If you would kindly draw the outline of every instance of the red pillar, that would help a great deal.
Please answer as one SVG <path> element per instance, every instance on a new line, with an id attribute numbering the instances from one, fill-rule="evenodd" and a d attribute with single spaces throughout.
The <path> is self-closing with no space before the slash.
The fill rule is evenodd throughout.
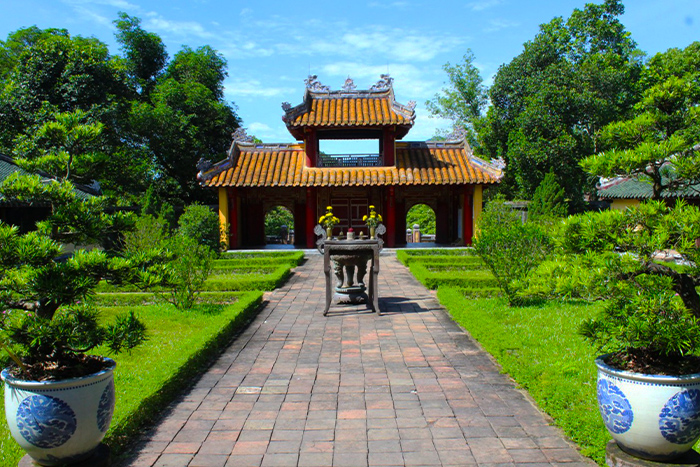
<path id="1" fill-rule="evenodd" d="M 463 209 L 463 220 L 462 224 L 463 228 L 463 238 L 465 246 L 470 246 L 472 243 L 472 238 L 474 233 L 473 216 L 473 202 L 472 189 L 470 186 L 466 186 L 464 190 Z"/>
<path id="2" fill-rule="evenodd" d="M 387 230 L 386 235 L 386 242 L 388 247 L 393 248 L 396 244 L 396 209 L 395 190 L 393 186 L 389 186 L 386 206 L 387 208 L 385 217 Z"/>
<path id="3" fill-rule="evenodd" d="M 306 187 L 306 248 L 314 248 L 315 244 L 315 240 L 314 228 L 317 223 L 317 215 L 316 206 L 317 204 L 316 187 Z"/>
<path id="4" fill-rule="evenodd" d="M 386 127 L 383 132 L 383 136 L 382 140 L 383 146 L 382 150 L 384 158 L 383 165 L 386 166 L 395 166 L 395 135 L 394 131 Z"/>
<path id="5" fill-rule="evenodd" d="M 311 129 L 306 135 L 305 146 L 306 159 L 305 160 L 306 167 L 316 167 L 317 157 L 318 140 L 317 135 L 315 129 Z"/>
<path id="6" fill-rule="evenodd" d="M 229 225 L 229 248 L 232 249 L 240 248 L 239 227 L 238 220 L 239 208 L 238 203 L 239 205 L 238 191 L 236 187 L 232 187 L 228 189 Z"/>

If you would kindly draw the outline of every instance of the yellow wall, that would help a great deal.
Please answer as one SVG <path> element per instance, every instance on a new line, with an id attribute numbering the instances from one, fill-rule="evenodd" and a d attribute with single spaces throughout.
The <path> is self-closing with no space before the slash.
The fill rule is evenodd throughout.
<path id="1" fill-rule="evenodd" d="M 637 206 L 641 203 L 638 199 L 613 199 L 610 207 L 611 209 L 624 210 L 633 207 Z"/>
<path id="2" fill-rule="evenodd" d="M 229 237 L 228 233 L 229 225 L 229 215 L 228 202 L 227 191 L 225 187 L 219 187 L 218 191 L 219 201 L 219 214 L 220 236 L 221 240 L 225 245 L 227 250 L 229 246 Z"/>
<path id="3" fill-rule="evenodd" d="M 480 218 L 482 212 L 483 200 L 483 185 L 477 185 L 474 187 L 473 200 L 473 210 L 474 230 L 476 233 L 476 226 Z"/>

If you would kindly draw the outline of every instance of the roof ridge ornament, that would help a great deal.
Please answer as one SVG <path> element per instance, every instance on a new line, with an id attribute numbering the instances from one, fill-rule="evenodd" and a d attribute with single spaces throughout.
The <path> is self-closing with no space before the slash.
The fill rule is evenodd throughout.
<path id="1" fill-rule="evenodd" d="M 446 136 L 446 141 L 453 142 L 458 142 L 466 140 L 467 132 L 465 128 L 455 126 L 452 132 Z"/>
<path id="2" fill-rule="evenodd" d="M 311 91 L 320 92 L 329 92 L 330 88 L 327 86 L 321 84 L 317 79 L 317 75 L 309 75 L 307 79 L 304 80 L 307 89 Z"/>
<path id="3" fill-rule="evenodd" d="M 247 134 L 246 129 L 242 127 L 238 127 L 234 132 L 232 136 L 234 142 L 243 143 L 254 143 L 254 137 Z"/>
<path id="4" fill-rule="evenodd" d="M 369 90 L 377 92 L 378 91 L 386 91 L 392 89 L 393 83 L 394 78 L 391 78 L 389 74 L 381 74 L 380 79 L 375 85 L 371 86 Z"/>
<path id="5" fill-rule="evenodd" d="M 345 80 L 344 84 L 341 89 L 345 92 L 351 92 L 355 91 L 357 87 L 354 83 L 354 80 L 352 79 L 348 76 L 349 77 Z"/>
<path id="6" fill-rule="evenodd" d="M 281 104 L 282 108 L 285 112 L 288 112 L 292 107 L 291 103 L 290 103 L 286 101 Z"/>
<path id="7" fill-rule="evenodd" d="M 410 101 L 408 101 L 406 106 L 410 111 L 414 111 L 416 107 L 417 104 L 416 101 L 412 100 Z"/>

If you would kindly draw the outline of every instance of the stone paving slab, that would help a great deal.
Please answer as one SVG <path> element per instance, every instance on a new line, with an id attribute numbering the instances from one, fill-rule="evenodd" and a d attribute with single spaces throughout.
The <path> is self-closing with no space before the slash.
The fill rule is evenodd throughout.
<path id="1" fill-rule="evenodd" d="M 308 255 L 305 264 L 297 268 L 285 286 L 266 295 L 267 304 L 245 332 L 241 334 L 189 391 L 173 404 L 158 425 L 143 435 L 127 465 L 132 467 L 335 466 L 535 466 L 562 464 L 572 467 L 596 465 L 579 454 L 536 408 L 529 397 L 516 386 L 466 332 L 453 322 L 431 292 L 425 289 L 393 255 L 381 255 L 379 283 L 381 317 L 362 306 L 333 305 L 324 319 L 324 280 L 321 255 Z"/>

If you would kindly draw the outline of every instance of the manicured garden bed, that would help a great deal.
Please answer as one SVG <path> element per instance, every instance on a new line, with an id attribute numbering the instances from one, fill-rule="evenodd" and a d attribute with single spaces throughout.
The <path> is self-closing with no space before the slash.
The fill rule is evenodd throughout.
<path id="1" fill-rule="evenodd" d="M 105 439 L 117 456 L 143 425 L 152 422 L 180 390 L 189 385 L 194 377 L 203 371 L 209 362 L 256 313 L 262 300 L 262 292 L 236 293 L 236 301 L 231 304 L 199 304 L 189 311 L 179 311 L 169 304 L 143 306 L 101 307 L 104 319 L 110 320 L 115 314 L 129 310 L 135 311 L 148 328 L 148 341 L 129 354 L 122 354 L 117 359 L 118 365 L 115 371 L 115 381 L 117 393 L 117 404 L 111 427 Z M 3 455 L 2 466 L 15 466 L 24 453 L 10 437 L 4 422 L 0 427 L 0 447 Z"/>
<path id="2" fill-rule="evenodd" d="M 441 286 L 449 286 L 478 289 L 488 289 L 496 291 L 497 282 L 489 270 L 483 268 L 483 263 L 441 264 L 433 264 L 429 261 L 412 261 L 409 266 L 411 273 L 426 287 L 434 290 Z"/>
<path id="3" fill-rule="evenodd" d="M 470 333 L 499 363 L 505 372 L 531 394 L 541 409 L 548 413 L 567 435 L 580 446 L 582 453 L 600 464 L 604 464 L 605 445 L 610 438 L 598 411 L 596 399 L 596 371 L 593 362 L 597 352 L 577 333 L 579 323 L 596 313 L 601 304 L 578 301 L 550 301 L 524 307 L 510 307 L 505 299 L 498 297 L 501 293 L 492 274 L 483 267 L 483 263 L 468 250 L 463 255 L 455 254 L 455 250 L 419 250 L 400 252 L 402 260 L 418 280 L 429 288 L 438 290 L 437 297 L 456 321 Z"/>
<path id="4" fill-rule="evenodd" d="M 596 371 L 593 362 L 597 352 L 577 334 L 577 328 L 582 321 L 595 313 L 600 305 L 583 302 L 547 302 L 536 306 L 510 307 L 503 298 L 478 299 L 467 297 L 457 289 L 441 286 L 437 294 L 439 300 L 448 310 L 454 319 L 470 333 L 498 362 L 506 373 L 531 394 L 540 408 L 551 416 L 570 438 L 580 446 L 581 453 L 604 465 L 605 445 L 610 438 L 598 411 L 596 399 Z"/>
<path id="5" fill-rule="evenodd" d="M 139 292 L 133 287 L 115 287 L 102 282 L 94 299 L 105 320 L 111 320 L 116 313 L 134 310 L 147 326 L 148 341 L 129 354 L 121 354 L 116 359 L 118 363 L 115 375 L 118 402 L 111 427 L 105 440 L 117 457 L 143 426 L 151 423 L 182 389 L 188 386 L 194 378 L 206 368 L 209 360 L 217 355 L 259 310 L 263 292 L 280 286 L 287 280 L 293 267 L 303 262 L 303 251 L 278 253 L 226 253 L 214 263 L 215 272 L 208 278 L 194 308 L 188 311 L 180 311 L 151 292 Z M 6 423 L 0 423 L 0 467 L 15 467 L 24 453 L 10 436 Z M 4 414 L 4 393 L 0 385 L 0 410 Z"/>

